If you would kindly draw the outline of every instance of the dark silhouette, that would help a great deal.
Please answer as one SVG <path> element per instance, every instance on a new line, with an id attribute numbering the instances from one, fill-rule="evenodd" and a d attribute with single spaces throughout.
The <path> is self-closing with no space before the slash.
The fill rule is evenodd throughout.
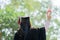
<path id="1" fill-rule="evenodd" d="M 24 31 L 23 33 L 22 29 L 19 30 L 15 33 L 14 40 L 24 40 Z"/>
<path id="2" fill-rule="evenodd" d="M 21 19 L 21 23 L 19 22 L 21 26 L 19 30 L 15 33 L 14 40 L 46 40 L 45 27 L 34 29 L 29 28 L 31 27 L 29 17 L 22 17 Z M 20 20 L 20 19 L 19 18 L 19 20 Z"/>
<path id="3" fill-rule="evenodd" d="M 46 27 L 41 27 L 43 28 L 38 29 L 40 28 L 36 29 L 31 29 L 30 32 L 28 32 L 26 39 L 27 40 L 46 40 L 45 28 Z"/>
<path id="4" fill-rule="evenodd" d="M 25 40 L 26 36 L 28 32 L 30 30 L 30 20 L 29 17 L 21 17 L 21 18 L 19 18 L 18 24 L 20 24 L 20 29 L 15 33 L 14 40 Z M 20 20 L 21 19 L 21 20 Z M 21 22 L 20 22 L 21 21 Z"/>

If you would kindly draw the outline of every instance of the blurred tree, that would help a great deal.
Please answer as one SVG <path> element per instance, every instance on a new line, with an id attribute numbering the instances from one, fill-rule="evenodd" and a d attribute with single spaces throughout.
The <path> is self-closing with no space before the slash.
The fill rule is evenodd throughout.
<path id="1" fill-rule="evenodd" d="M 4 40 L 13 40 L 14 35 L 17 29 L 18 29 L 18 24 L 17 24 L 18 18 L 19 16 L 30 16 L 32 27 L 34 27 L 34 28 L 39 28 L 41 27 L 44 26 L 44 22 L 46 20 L 46 11 L 50 3 L 51 4 L 51 1 L 50 0 L 41 0 L 40 2 L 39 0 L 10 0 L 11 1 L 11 3 L 7 5 L 5 4 L 4 9 L 3 9 L 0 7 L 0 35 L 2 35 L 2 36 L 0 36 L 0 39 L 2 37 L 2 40 L 4 39 Z M 56 30 L 57 29 L 57 32 L 59 27 L 56 27 L 56 29 L 54 29 L 54 24 L 53 23 L 55 22 L 57 26 L 60 26 L 60 24 L 59 24 L 59 19 L 56 18 L 55 20 L 54 17 L 57 14 L 59 15 L 59 14 L 57 10 L 58 10 L 58 8 L 56 8 L 54 7 L 52 8 L 54 10 L 52 14 L 52 21 L 49 30 L 47 31 L 47 40 L 50 40 L 51 37 L 51 32 L 53 31 L 54 32 L 54 30 Z M 57 38 L 53 37 L 53 40 L 56 40 Z M 56 34 L 56 33 L 53 33 L 53 34 Z M 60 9 L 59 9 L 60 10 Z M 57 12 L 56 12 L 57 11 Z M 60 11 L 59 11 L 60 12 Z"/>

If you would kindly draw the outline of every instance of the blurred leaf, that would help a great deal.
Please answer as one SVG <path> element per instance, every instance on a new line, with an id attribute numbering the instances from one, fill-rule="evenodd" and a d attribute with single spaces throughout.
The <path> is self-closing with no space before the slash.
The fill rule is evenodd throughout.
<path id="1" fill-rule="evenodd" d="M 7 4 L 5 11 L 8 13 L 13 13 L 14 12 L 14 8 L 12 6 L 8 5 Z"/>

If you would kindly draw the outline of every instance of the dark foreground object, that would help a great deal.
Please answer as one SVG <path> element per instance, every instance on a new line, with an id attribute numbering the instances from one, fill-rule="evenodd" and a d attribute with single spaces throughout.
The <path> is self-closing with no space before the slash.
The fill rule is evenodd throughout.
<path id="1" fill-rule="evenodd" d="M 14 40 L 46 40 L 45 27 L 40 28 L 36 29 L 30 29 L 31 25 L 30 26 L 30 21 L 29 17 L 23 17 L 21 18 L 20 29 L 15 33 Z"/>
<path id="2" fill-rule="evenodd" d="M 15 35 L 14 40 L 46 40 L 45 28 L 43 27 L 39 29 L 31 29 L 27 34 L 25 38 L 24 37 L 24 32 L 21 30 L 18 31 Z"/>
<path id="3" fill-rule="evenodd" d="M 31 29 L 29 33 L 27 35 L 26 40 L 46 40 L 45 28 L 43 27 L 39 29 Z"/>

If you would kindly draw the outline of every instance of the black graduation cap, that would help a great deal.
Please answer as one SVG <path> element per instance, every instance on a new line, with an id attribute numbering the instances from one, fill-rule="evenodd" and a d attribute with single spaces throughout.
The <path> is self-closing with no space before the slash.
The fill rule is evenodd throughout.
<path id="1" fill-rule="evenodd" d="M 20 17 L 19 22 L 20 23 L 20 27 L 25 33 L 29 31 L 27 30 L 30 30 L 30 17 Z"/>

